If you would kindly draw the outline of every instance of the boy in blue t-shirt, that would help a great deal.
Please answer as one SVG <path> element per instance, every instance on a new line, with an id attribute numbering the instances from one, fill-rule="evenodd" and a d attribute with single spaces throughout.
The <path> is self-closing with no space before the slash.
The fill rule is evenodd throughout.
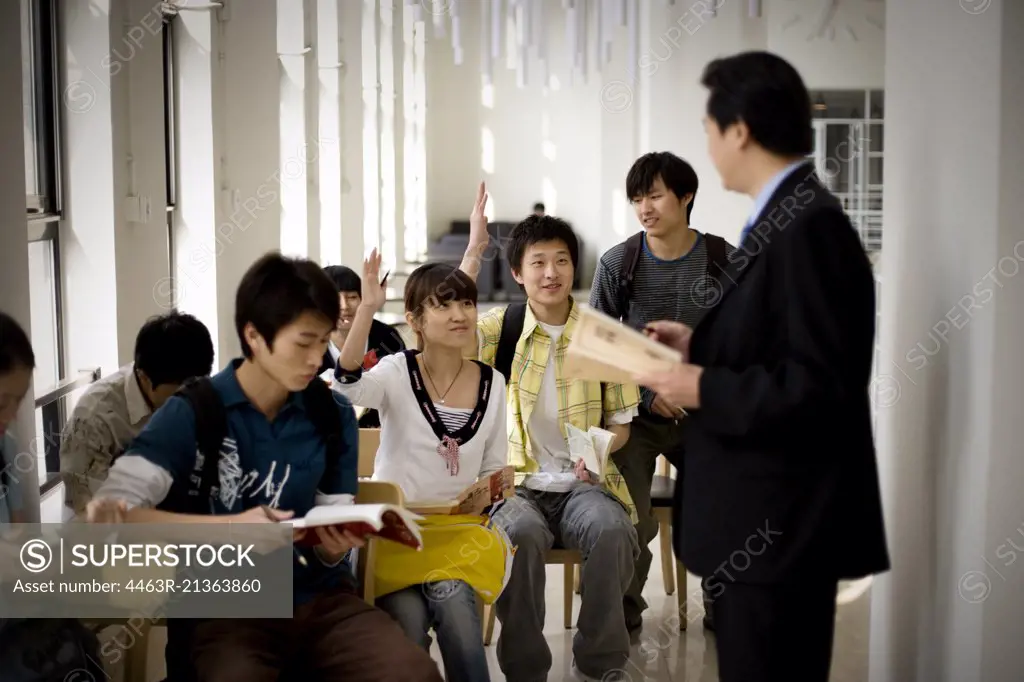
<path id="1" fill-rule="evenodd" d="M 244 354 L 210 379 L 227 417 L 227 434 L 221 443 L 217 482 L 212 489 L 207 512 L 197 517 L 189 500 L 195 493 L 201 458 L 197 458 L 196 418 L 190 403 L 180 395 L 167 400 L 115 464 L 87 510 L 90 521 L 123 520 L 146 523 L 186 523 L 213 514 L 241 524 L 271 522 L 263 508 L 269 507 L 278 520 L 304 515 L 315 505 L 352 503 L 357 487 L 358 430 L 352 405 L 338 395 L 335 399 L 341 422 L 341 453 L 332 453 L 335 466 L 327 467 L 327 452 L 301 392 L 316 378 L 331 333 L 339 316 L 339 301 L 334 286 L 316 263 L 271 253 L 258 260 L 244 276 L 237 291 L 235 325 Z M 294 619 L 216 619 L 197 622 L 189 635 L 168 636 L 168 680 L 189 679 L 193 671 L 177 666 L 190 660 L 199 680 L 276 681 L 283 670 L 294 670 L 296 663 L 316 680 L 441 681 L 438 666 L 384 612 L 365 603 L 357 593 L 347 557 L 351 548 L 363 546 L 363 539 L 328 528 L 316 528 L 320 542 L 314 550 L 298 550 L 294 573 Z"/>

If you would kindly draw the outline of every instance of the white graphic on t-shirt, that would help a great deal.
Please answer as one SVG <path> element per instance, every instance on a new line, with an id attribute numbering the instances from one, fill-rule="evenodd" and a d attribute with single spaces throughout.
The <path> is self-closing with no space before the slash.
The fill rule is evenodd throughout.
<path id="1" fill-rule="evenodd" d="M 219 499 L 226 509 L 232 509 L 240 490 L 240 485 L 242 478 L 242 471 L 239 460 L 237 442 L 230 438 L 225 438 L 221 446 L 218 465 Z"/>
<path id="2" fill-rule="evenodd" d="M 239 458 L 237 441 L 226 437 L 222 442 L 218 464 L 218 485 L 214 495 L 226 509 L 232 510 L 239 497 L 246 494 L 251 498 L 261 494 L 268 498 L 267 504 L 273 508 L 277 508 L 285 485 L 290 476 L 290 464 L 286 464 L 280 481 L 275 481 L 276 461 L 272 462 L 262 482 L 257 485 L 262 473 L 256 468 L 244 473 Z M 202 471 L 202 455 L 198 454 L 196 470 Z M 196 474 L 193 478 L 197 486 L 200 479 Z"/>

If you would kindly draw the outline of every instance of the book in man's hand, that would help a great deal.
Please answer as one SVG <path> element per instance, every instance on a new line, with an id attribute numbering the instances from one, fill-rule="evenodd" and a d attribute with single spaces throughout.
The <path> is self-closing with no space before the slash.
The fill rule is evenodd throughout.
<path id="1" fill-rule="evenodd" d="M 669 371 L 684 360 L 682 353 L 675 349 L 651 339 L 642 333 L 599 311 L 584 305 L 579 305 L 580 316 L 567 349 L 563 367 L 564 374 L 568 377 L 581 380 L 628 384 L 633 383 L 633 376 L 637 373 L 656 373 Z"/>
<path id="2" fill-rule="evenodd" d="M 314 507 L 302 518 L 285 520 L 281 522 L 291 524 L 294 529 L 309 529 L 302 539 L 296 542 L 297 545 L 311 547 L 321 543 L 319 536 L 315 531 L 316 527 L 330 526 L 340 531 L 346 530 L 358 537 L 373 536 L 399 543 L 418 550 L 422 548 L 422 537 L 418 522 L 423 518 L 408 509 L 389 504 L 355 504 L 351 505 L 322 505 Z"/>
<path id="3" fill-rule="evenodd" d="M 477 481 L 465 489 L 455 500 L 425 500 L 406 502 L 407 510 L 423 515 L 483 515 L 487 508 L 502 500 L 512 496 L 514 489 L 514 467 L 506 466 Z"/>

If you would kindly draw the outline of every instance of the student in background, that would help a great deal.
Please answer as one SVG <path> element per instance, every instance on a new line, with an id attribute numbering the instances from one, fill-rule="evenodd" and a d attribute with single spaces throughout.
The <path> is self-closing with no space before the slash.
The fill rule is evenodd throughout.
<path id="1" fill-rule="evenodd" d="M 638 330 L 654 320 L 672 320 L 693 326 L 717 300 L 718 286 L 714 278 L 734 248 L 718 237 L 699 232 L 689 225 L 698 186 L 697 174 L 686 161 L 668 152 L 653 152 L 638 158 L 626 176 L 626 191 L 643 230 L 608 250 L 600 259 L 592 284 L 590 305 Z M 641 387 L 640 415 L 633 420 L 630 441 L 615 457 L 637 507 L 640 554 L 625 602 L 625 616 L 632 638 L 637 641 L 642 628 L 642 613 L 648 607 L 642 596 L 653 558 L 649 546 L 659 530 L 651 503 L 651 487 L 658 455 L 665 455 L 677 468 L 679 476 L 685 476 L 678 451 L 686 423 L 684 412 L 647 387 Z M 619 286 L 621 273 L 634 263 L 632 287 L 624 291 Z M 705 627 L 713 628 L 708 592 L 705 588 Z"/>
<path id="2" fill-rule="evenodd" d="M 351 504 L 357 485 L 357 428 L 351 403 L 331 393 L 316 375 L 340 312 L 335 287 L 316 263 L 271 253 L 258 260 L 244 275 L 236 293 L 235 325 L 243 354 L 209 380 L 226 418 L 227 437 L 222 442 L 215 487 L 198 497 L 197 414 L 183 395 L 170 398 L 117 461 L 90 506 L 90 521 L 107 514 L 112 500 L 124 503 L 128 523 L 199 523 L 211 515 L 236 523 L 267 523 L 305 515 L 316 505 Z M 170 680 L 190 679 L 192 662 L 200 682 L 272 682 L 298 662 L 311 672 L 311 680 L 372 682 L 441 681 L 437 667 L 427 654 L 405 638 L 400 628 L 382 611 L 367 604 L 359 597 L 348 559 L 350 548 L 362 546 L 363 539 L 325 527 L 314 530 L 320 542 L 313 550 L 295 548 L 293 619 L 215 619 L 198 622 L 192 631 L 171 632 L 181 624 L 173 620 L 169 625 L 168 662 Z M 320 419 L 330 420 L 326 437 Z M 337 443 L 330 452 L 324 442 Z"/>
<path id="3" fill-rule="evenodd" d="M 573 647 L 575 675 L 581 679 L 618 680 L 629 653 L 629 641 L 623 613 L 623 599 L 638 551 L 632 499 L 613 461 L 599 479 L 570 460 L 566 423 L 586 432 L 593 425 L 615 433 L 612 450 L 620 449 L 631 437 L 630 424 L 637 411 L 637 386 L 573 380 L 560 372 L 580 312 L 570 290 L 580 253 L 572 229 L 562 220 L 549 216 L 529 216 L 512 230 L 506 250 L 514 279 L 525 289 L 528 302 L 492 309 L 478 321 L 479 359 L 507 374 L 509 458 L 516 470 L 516 495 L 499 506 L 491 517 L 504 528 L 517 548 L 510 581 L 497 602 L 497 615 L 502 624 L 498 646 L 498 661 L 508 681 L 546 679 L 553 661 L 544 633 L 546 554 L 555 544 L 580 551 L 585 561 L 581 573 L 582 602 Z M 472 278 L 479 272 L 481 254 L 488 242 L 485 187 L 481 183 L 471 219 L 471 240 L 461 267 Z"/>
<path id="4" fill-rule="evenodd" d="M 419 349 L 388 356 L 367 372 L 361 365 L 362 351 L 374 315 L 385 303 L 385 291 L 379 283 L 380 259 L 375 250 L 364 265 L 362 298 L 338 362 L 336 390 L 354 403 L 380 410 L 382 426 L 381 441 L 375 462 L 374 478 L 399 484 L 407 500 L 454 500 L 467 486 L 507 465 L 507 449 L 503 377 L 486 365 L 463 358 L 463 350 L 476 330 L 477 292 L 474 283 L 462 272 L 445 264 L 425 264 L 411 273 L 405 288 L 406 318 L 417 336 Z M 435 629 L 448 682 L 485 682 L 490 679 L 484 647 L 476 593 L 464 580 L 448 579 L 405 588 L 378 598 L 377 603 L 400 623 L 408 636 L 428 650 L 431 643 L 428 630 Z"/>
<path id="5" fill-rule="evenodd" d="M 113 460 L 123 453 L 129 442 L 140 433 L 153 414 L 190 378 L 209 375 L 213 367 L 214 349 L 210 333 L 204 324 L 191 315 L 173 312 L 148 319 L 136 336 L 133 362 L 90 385 L 79 400 L 63 430 L 60 454 L 61 468 L 64 476 L 68 502 L 76 513 L 82 513 L 93 492 L 106 476 Z"/>
<path id="6" fill-rule="evenodd" d="M 27 523 L 22 504 L 22 491 L 26 483 L 26 476 L 29 472 L 20 470 L 18 458 L 18 445 L 11 427 L 16 419 L 19 408 L 31 385 L 35 362 L 34 353 L 27 335 L 18 323 L 5 313 L 0 312 L 0 527 L 12 523 Z"/>
<path id="7" fill-rule="evenodd" d="M 99 644 L 96 636 L 77 620 L 61 618 L 10 618 L 0 610 L 0 678 L 7 682 L 47 682 L 51 680 L 102 679 L 105 675 L 97 662 L 99 656 Z M 18 447 L 11 427 L 30 387 L 36 359 L 27 334 L 13 318 L 0 311 L 0 536 L 9 524 L 27 522 L 22 505 L 21 491 L 29 482 L 29 473 L 33 486 L 36 481 L 35 475 L 19 462 Z M 0 581 L 12 576 L 31 577 L 20 565 L 18 547 L 21 543 L 0 538 Z"/>
<path id="8" fill-rule="evenodd" d="M 340 313 L 336 327 L 332 334 L 320 368 L 321 376 L 329 380 L 333 378 L 339 356 L 352 327 L 353 321 L 362 301 L 362 283 L 359 275 L 346 266 L 332 265 L 324 268 L 324 272 L 329 276 L 337 289 L 340 303 Z M 403 351 L 407 348 L 401 336 L 395 328 L 374 318 L 362 348 L 361 367 L 366 370 L 371 369 L 385 356 Z M 364 428 L 380 428 L 380 418 L 376 410 L 369 410 L 359 418 L 359 427 Z"/>
<path id="9" fill-rule="evenodd" d="M 533 206 L 532 212 L 534 216 L 541 217 L 546 215 L 546 208 L 545 204 L 541 202 L 536 202 Z"/>

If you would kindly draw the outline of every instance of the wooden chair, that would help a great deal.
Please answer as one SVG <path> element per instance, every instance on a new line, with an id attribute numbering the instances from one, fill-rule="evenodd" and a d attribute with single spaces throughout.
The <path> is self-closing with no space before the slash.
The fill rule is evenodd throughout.
<path id="1" fill-rule="evenodd" d="M 659 525 L 658 535 L 659 539 L 663 582 L 666 595 L 677 594 L 678 611 L 681 631 L 686 630 L 687 620 L 687 572 L 682 563 L 675 559 L 672 543 L 672 508 L 675 486 L 675 479 L 671 477 L 671 467 L 667 459 L 661 456 L 661 472 L 653 477 L 651 491 L 652 508 Z M 677 579 L 679 584 L 677 592 L 676 587 Z"/>
<path id="2" fill-rule="evenodd" d="M 578 568 L 582 563 L 582 558 L 578 551 L 574 550 L 554 548 L 548 551 L 545 557 L 545 565 L 560 565 L 564 567 L 563 577 L 564 625 L 565 629 L 572 629 L 572 624 L 573 593 L 578 591 L 574 581 Z M 484 643 L 486 647 L 491 644 L 496 616 L 496 608 L 492 605 L 483 607 L 486 615 L 486 623 L 484 631 Z"/>

